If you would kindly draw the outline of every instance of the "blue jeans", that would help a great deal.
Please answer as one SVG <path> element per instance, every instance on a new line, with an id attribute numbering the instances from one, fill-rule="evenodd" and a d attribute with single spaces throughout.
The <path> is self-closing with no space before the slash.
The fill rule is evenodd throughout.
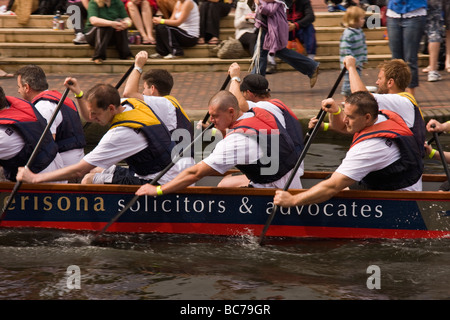
<path id="1" fill-rule="evenodd" d="M 276 56 L 290 65 L 295 69 L 311 78 L 315 71 L 319 65 L 319 63 L 299 53 L 294 50 L 284 48 L 276 52 Z M 256 69 L 256 64 L 251 73 L 258 73 L 264 76 L 266 73 L 268 50 L 263 50 L 263 44 L 266 31 L 262 29 L 261 40 L 261 47 L 259 63 L 259 73 Z"/>
<path id="2" fill-rule="evenodd" d="M 423 34 L 426 20 L 426 16 L 417 16 L 419 17 L 405 18 L 393 18 L 387 17 L 387 26 L 389 41 L 389 45 L 393 59 L 402 59 L 407 62 L 410 68 L 412 77 L 409 88 L 414 88 L 419 85 L 418 72 L 418 53 L 420 44 L 420 40 Z"/>

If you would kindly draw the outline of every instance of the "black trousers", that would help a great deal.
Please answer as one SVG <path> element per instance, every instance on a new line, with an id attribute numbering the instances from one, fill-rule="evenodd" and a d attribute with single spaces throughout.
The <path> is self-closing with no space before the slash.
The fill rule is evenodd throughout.
<path id="1" fill-rule="evenodd" d="M 249 52 L 250 56 L 253 56 L 255 48 L 255 47 L 257 41 L 258 33 L 257 31 L 253 33 L 247 32 L 242 35 L 241 36 L 238 40 L 240 41 L 244 48 L 246 50 Z"/>
<path id="2" fill-rule="evenodd" d="M 205 38 L 205 41 L 209 41 L 213 37 L 219 38 L 220 30 L 220 19 L 228 15 L 231 9 L 231 4 L 225 3 L 221 1 L 218 2 L 202 1 L 199 7 L 200 17 L 200 38 Z"/>
<path id="3" fill-rule="evenodd" d="M 91 59 L 106 59 L 106 53 L 108 45 L 114 45 L 118 51 L 120 59 L 126 59 L 132 56 L 129 46 L 127 30 L 117 31 L 111 27 L 92 27 L 86 34 L 86 40 L 90 45 L 94 47 L 94 53 Z"/>
<path id="4" fill-rule="evenodd" d="M 163 56 L 170 54 L 176 56 L 180 56 L 184 55 L 183 47 L 192 47 L 196 45 L 199 37 L 194 37 L 188 34 L 182 29 L 176 27 L 170 26 L 163 24 L 155 25 L 156 45 L 156 52 Z"/>

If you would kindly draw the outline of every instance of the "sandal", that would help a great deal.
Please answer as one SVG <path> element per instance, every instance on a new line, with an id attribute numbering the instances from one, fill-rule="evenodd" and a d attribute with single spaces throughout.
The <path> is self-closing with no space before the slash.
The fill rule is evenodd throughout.
<path id="1" fill-rule="evenodd" d="M 156 45 L 156 40 L 152 39 L 154 40 L 150 40 L 144 41 L 141 43 L 144 45 Z"/>
<path id="2" fill-rule="evenodd" d="M 0 78 L 9 78 L 14 77 L 14 75 L 6 72 L 5 71 L 0 69 Z"/>
<path id="3" fill-rule="evenodd" d="M 215 45 L 219 44 L 220 42 L 220 40 L 216 38 L 215 40 L 214 38 L 210 40 L 209 39 L 208 44 Z"/>
<path id="4" fill-rule="evenodd" d="M 205 42 L 204 38 L 199 38 L 197 42 L 197 44 L 205 44 Z"/>

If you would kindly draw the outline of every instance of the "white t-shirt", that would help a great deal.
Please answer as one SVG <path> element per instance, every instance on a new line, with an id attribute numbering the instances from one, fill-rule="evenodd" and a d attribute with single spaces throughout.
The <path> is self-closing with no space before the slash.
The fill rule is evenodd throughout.
<path id="1" fill-rule="evenodd" d="M 238 133 L 235 133 L 228 135 L 222 140 L 218 142 L 213 152 L 206 158 L 202 161 L 219 173 L 223 174 L 232 168 L 236 165 L 242 165 L 254 163 L 263 156 L 263 151 L 256 141 L 256 140 L 244 134 Z M 271 183 L 261 184 L 250 182 L 254 187 L 269 188 L 273 187 L 278 188 L 283 188 L 291 173 L 290 171 L 280 179 Z M 300 178 L 303 173 L 303 168 L 299 168 L 289 188 L 302 188 Z M 244 115 L 237 120 L 240 120 L 252 116 L 252 113 L 244 113 Z M 282 159 L 270 159 L 271 167 L 273 163 Z"/>
<path id="2" fill-rule="evenodd" d="M 18 154 L 22 149 L 24 147 L 25 143 L 21 135 L 16 132 L 11 126 L 5 125 L 0 125 L 0 156 L 2 160 L 8 160 L 12 158 Z M 49 172 L 65 167 L 61 156 L 58 152 L 55 159 L 43 170 L 39 173 Z M 57 181 L 60 183 L 65 183 L 68 181 Z"/>
<path id="3" fill-rule="evenodd" d="M 144 102 L 152 108 L 152 109 L 167 127 L 169 131 L 175 130 L 177 127 L 177 122 L 176 111 L 175 107 L 171 102 L 171 101 L 164 97 L 156 96 L 150 96 L 144 95 Z"/>
<path id="4" fill-rule="evenodd" d="M 336 171 L 356 181 L 361 181 L 365 176 L 371 172 L 383 169 L 399 159 L 400 157 L 400 152 L 398 147 L 395 143 L 387 144 L 387 139 L 383 138 L 372 138 L 360 142 L 350 148 L 341 164 Z M 418 191 L 422 191 L 422 179 L 419 179 L 419 181 L 413 185 L 399 190 Z M 377 123 L 385 121 L 385 117 L 379 116 Z"/>
<path id="5" fill-rule="evenodd" d="M 193 37 L 199 37 L 200 33 L 200 15 L 198 6 L 196 2 L 191 0 L 188 1 L 192 1 L 194 6 L 188 14 L 187 17 L 184 22 L 177 27 L 183 30 L 186 31 L 187 34 Z M 174 16 L 176 20 L 177 18 L 178 20 L 181 15 L 182 11 L 177 11 Z M 176 5 L 177 7 L 177 4 L 180 8 L 182 4 L 179 0 Z"/>
<path id="6" fill-rule="evenodd" d="M 406 97 L 402 96 L 398 94 L 373 94 L 373 95 L 377 102 L 380 110 L 384 109 L 392 111 L 400 115 L 403 119 L 408 127 L 411 128 L 413 127 L 415 119 L 415 115 L 414 106 L 410 100 Z"/>
<path id="7" fill-rule="evenodd" d="M 85 161 L 94 166 L 106 169 L 117 163 L 141 151 L 147 147 L 147 140 L 144 134 L 136 132 L 133 128 L 119 126 L 107 131 L 94 149 L 84 157 Z M 162 184 L 171 180 L 179 173 L 187 167 L 194 164 L 193 159 L 189 157 L 180 159 L 159 181 Z M 157 173 L 146 176 L 135 175 L 143 179 L 150 179 L 157 175 Z M 125 106 L 125 112 L 131 110 L 131 106 Z M 105 182 L 111 182 L 106 180 L 105 180 Z"/>
<path id="8" fill-rule="evenodd" d="M 80 148 L 76 149 L 69 150 L 61 153 L 60 154 L 63 160 L 64 166 L 72 165 L 79 162 L 83 158 L 84 154 L 84 148 Z M 53 102 L 45 100 L 40 100 L 34 105 L 39 112 L 47 121 L 47 123 L 50 121 L 57 106 L 57 104 Z M 57 130 L 58 126 L 62 123 L 63 119 L 61 111 L 56 116 L 54 121 L 50 127 L 50 131 L 52 135 L 56 135 Z"/>

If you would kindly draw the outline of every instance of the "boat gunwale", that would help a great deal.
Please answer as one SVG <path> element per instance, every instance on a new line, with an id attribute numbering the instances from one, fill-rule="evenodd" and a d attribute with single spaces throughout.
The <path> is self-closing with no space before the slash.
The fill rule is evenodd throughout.
<path id="1" fill-rule="evenodd" d="M 130 193 L 134 193 L 141 186 L 137 185 L 115 185 L 111 184 L 105 185 L 90 185 L 71 183 L 52 183 L 30 184 L 23 183 L 18 193 L 30 191 L 39 192 L 39 191 L 46 192 L 50 191 L 55 192 L 92 193 L 96 192 L 117 194 Z M 343 190 L 334 196 L 334 198 L 382 199 L 409 200 L 431 200 L 450 201 L 450 198 L 447 192 L 433 191 L 389 191 L 367 190 Z M 231 195 L 254 196 L 273 196 L 275 192 L 276 188 L 221 188 L 210 186 L 195 186 L 186 188 L 177 192 L 177 194 L 216 194 Z M 329 176 L 330 172 L 306 172 L 302 179 L 324 179 Z M 423 181 L 437 182 L 446 180 L 446 175 L 441 175 L 428 174 L 423 176 Z M 0 192 L 7 192 L 13 188 L 14 182 L 0 182 Z M 306 191 L 306 189 L 290 189 L 289 191 L 294 194 Z"/>

